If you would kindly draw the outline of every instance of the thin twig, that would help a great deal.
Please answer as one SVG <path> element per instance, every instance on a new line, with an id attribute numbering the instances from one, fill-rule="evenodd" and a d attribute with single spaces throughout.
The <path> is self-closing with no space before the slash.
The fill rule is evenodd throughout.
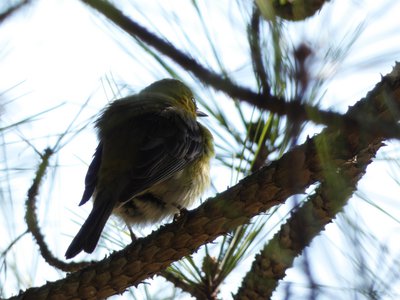
<path id="1" fill-rule="evenodd" d="M 29 0 L 25 0 L 13 6 L 11 6 L 6 10 L 0 14 L 0 23 L 2 23 L 3 22 L 17 11 L 21 9 L 22 7 L 26 5 L 30 2 L 32 2 Z"/>
<path id="2" fill-rule="evenodd" d="M 47 245 L 45 241 L 39 225 L 36 211 L 37 197 L 39 193 L 40 186 L 45 176 L 49 163 L 50 158 L 53 154 L 53 149 L 47 148 L 41 156 L 42 161 L 38 167 L 35 177 L 31 186 L 28 192 L 28 196 L 26 202 L 26 209 L 25 220 L 28 227 L 28 231 L 32 234 L 35 239 L 40 251 L 42 256 L 48 264 L 55 267 L 67 272 L 75 271 L 84 267 L 90 264 L 89 262 L 75 263 L 66 263 L 60 260 L 53 255 Z"/>
<path id="3" fill-rule="evenodd" d="M 248 31 L 248 36 L 251 55 L 254 72 L 259 83 L 262 88 L 263 94 L 268 97 L 270 97 L 270 87 L 268 82 L 268 78 L 262 58 L 262 52 L 260 42 L 260 12 L 257 6 L 258 5 L 254 5 L 253 12 L 250 23 Z"/>

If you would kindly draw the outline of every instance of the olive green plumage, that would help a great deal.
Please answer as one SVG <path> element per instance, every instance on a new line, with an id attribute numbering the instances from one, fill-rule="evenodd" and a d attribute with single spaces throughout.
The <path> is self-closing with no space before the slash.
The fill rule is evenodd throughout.
<path id="1" fill-rule="evenodd" d="M 94 250 L 104 227 L 111 213 L 115 213 L 131 224 L 144 224 L 153 223 L 178 213 L 180 209 L 190 206 L 209 185 L 209 163 L 214 154 L 213 139 L 209 130 L 196 121 L 197 117 L 206 115 L 198 111 L 192 92 L 184 83 L 173 79 L 164 79 L 150 85 L 137 94 L 113 102 L 105 109 L 96 123 L 98 131 L 99 143 L 85 178 L 85 189 L 80 205 L 84 204 L 93 196 L 93 208 L 87 219 L 67 250 L 65 256 L 70 259 L 82 251 L 90 253 Z"/>

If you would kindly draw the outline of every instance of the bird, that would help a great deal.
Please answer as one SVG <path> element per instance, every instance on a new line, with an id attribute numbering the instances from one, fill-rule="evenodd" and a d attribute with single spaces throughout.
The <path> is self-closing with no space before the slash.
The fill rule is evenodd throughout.
<path id="1" fill-rule="evenodd" d="M 197 118 L 208 116 L 198 109 L 194 96 L 190 88 L 179 80 L 167 78 L 154 82 L 136 94 L 112 102 L 104 109 L 95 123 L 99 142 L 87 171 L 83 195 L 79 205 L 83 205 L 93 198 L 93 207 L 87 218 L 67 249 L 65 256 L 68 260 L 81 252 L 92 253 L 96 247 L 104 227 L 111 214 L 119 216 L 129 225 L 144 225 L 153 224 L 175 215 L 192 205 L 210 184 L 210 162 L 214 154 L 213 136 L 205 126 L 199 123 Z"/>

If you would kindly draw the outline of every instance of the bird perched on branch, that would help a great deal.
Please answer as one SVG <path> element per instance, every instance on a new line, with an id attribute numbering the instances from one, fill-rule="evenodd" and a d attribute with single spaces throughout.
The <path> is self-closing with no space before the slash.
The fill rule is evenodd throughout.
<path id="1" fill-rule="evenodd" d="M 92 253 L 96 246 L 106 222 L 112 213 L 119 215 L 129 224 L 147 224 L 156 222 L 173 215 L 192 204 L 210 184 L 209 171 L 210 159 L 214 156 L 213 138 L 209 130 L 195 120 L 206 115 L 198 110 L 191 90 L 182 82 L 172 79 L 164 79 L 150 85 L 137 94 L 112 102 L 103 112 L 96 122 L 99 142 L 85 179 L 85 189 L 79 206 L 85 203 L 93 196 L 93 207 L 88 217 L 68 248 L 65 255 L 68 260 L 82 251 Z"/>

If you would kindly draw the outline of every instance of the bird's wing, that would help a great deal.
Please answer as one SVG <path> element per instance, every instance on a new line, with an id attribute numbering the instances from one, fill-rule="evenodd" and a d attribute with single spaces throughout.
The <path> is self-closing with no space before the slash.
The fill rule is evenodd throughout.
<path id="1" fill-rule="evenodd" d="M 113 187 L 115 196 L 119 198 L 112 200 L 124 202 L 158 182 L 163 181 L 182 169 L 202 154 L 203 150 L 203 139 L 199 125 L 194 118 L 190 117 L 180 109 L 171 106 L 162 108 L 155 106 L 155 109 L 143 114 L 138 114 L 130 119 L 123 115 L 127 110 L 115 110 L 115 113 L 104 118 L 115 118 L 119 113 L 124 122 L 105 131 L 99 133 L 101 141 L 95 152 L 93 160 L 89 167 L 85 181 L 85 190 L 80 205 L 89 200 L 98 182 L 100 181 L 98 187 Z M 139 107 L 142 103 L 138 102 L 135 107 Z"/>
<path id="2" fill-rule="evenodd" d="M 198 123 L 193 119 L 189 118 L 175 109 L 166 109 L 156 117 L 152 114 L 145 115 L 139 118 L 138 121 L 143 131 L 139 134 L 133 133 L 130 137 L 134 145 L 128 146 L 136 150 L 131 154 L 135 155 L 134 163 L 131 163 L 123 172 L 120 177 L 125 177 L 128 182 L 122 187 L 118 200 L 122 202 L 128 201 L 132 197 L 159 182 L 164 181 L 196 159 L 203 153 L 203 138 Z"/>

